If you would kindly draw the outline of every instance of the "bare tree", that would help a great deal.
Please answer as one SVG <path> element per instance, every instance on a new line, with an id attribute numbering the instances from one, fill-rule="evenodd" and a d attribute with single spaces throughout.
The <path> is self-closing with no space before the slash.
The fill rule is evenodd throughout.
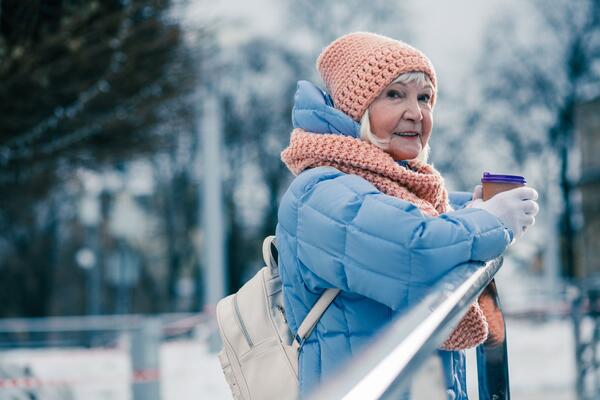
<path id="1" fill-rule="evenodd" d="M 560 187 L 562 203 L 562 214 L 560 222 L 562 256 L 565 274 L 571 278 L 574 274 L 574 237 L 573 208 L 570 154 L 574 140 L 574 122 L 575 108 L 578 103 L 599 94 L 598 85 L 600 78 L 600 0 L 571 1 L 563 0 L 536 1 L 531 9 L 526 10 L 528 26 L 521 26 L 508 16 L 490 29 L 481 67 L 481 76 L 484 83 L 482 97 L 487 102 L 470 116 L 470 126 L 488 130 L 492 134 L 504 137 L 512 148 L 515 160 L 522 165 L 531 162 L 537 162 L 547 149 L 559 164 L 557 180 Z M 543 161 L 537 167 L 544 168 Z"/>
<path id="2" fill-rule="evenodd" d="M 410 41 L 410 13 L 400 2 L 393 2 L 382 0 L 376 0 L 368 3 L 358 0 L 351 0 L 347 1 L 337 0 L 326 2 L 311 0 L 288 1 L 287 6 L 290 21 L 295 21 L 294 26 L 290 27 L 290 31 L 298 30 L 317 41 L 317 48 L 330 42 L 341 35 L 355 31 L 372 31 L 406 41 Z"/>
<path id="3" fill-rule="evenodd" d="M 260 266 L 260 241 L 265 235 L 274 233 L 276 223 L 279 200 L 292 177 L 280 160 L 280 152 L 287 146 L 291 129 L 291 110 L 297 81 L 301 79 L 317 80 L 314 64 L 319 49 L 338 36 L 356 30 L 372 30 L 407 40 L 408 32 L 402 7 L 380 0 L 368 4 L 357 1 L 343 1 L 322 2 L 304 0 L 283 4 L 287 13 L 287 21 L 295 21 L 282 27 L 286 31 L 268 38 L 253 37 L 233 47 L 223 49 L 217 73 L 224 121 L 226 161 L 225 196 L 227 223 L 227 248 L 229 288 L 235 290 L 243 283 L 252 269 Z M 263 195 L 261 200 L 251 199 L 253 193 Z M 259 178 L 252 177 L 254 171 Z"/>
<path id="4" fill-rule="evenodd" d="M 38 316 L 65 311 L 51 308 L 56 275 L 73 279 L 59 283 L 66 288 L 80 277 L 73 260 L 73 252 L 81 243 L 81 233 L 76 221 L 77 199 L 71 195 L 74 172 L 79 167 L 95 169 L 122 165 L 132 158 L 158 149 L 173 148 L 178 133 L 175 129 L 191 119 L 191 106 L 186 93 L 192 88 L 196 73 L 178 21 L 173 18 L 171 1 L 90 1 L 56 0 L 30 1 L 5 0 L 0 3 L 0 193 L 0 265 L 3 275 L 0 291 L 4 306 L 0 311 L 4 315 Z M 82 312 L 78 307 L 67 312 Z M 66 273 L 60 268 L 67 268 L 71 273 Z M 76 306 L 82 301 L 71 301 Z"/>
<path id="5" fill-rule="evenodd" d="M 219 81 L 219 93 L 223 112 L 226 173 L 224 184 L 225 207 L 227 222 L 227 255 L 229 271 L 229 288 L 236 289 L 244 282 L 247 274 L 260 265 L 260 239 L 266 235 L 273 234 L 277 220 L 278 200 L 289 179 L 289 174 L 280 161 L 280 152 L 286 145 L 291 129 L 291 108 L 297 78 L 304 75 L 301 55 L 276 42 L 261 38 L 254 38 L 233 48 L 225 49 L 222 55 L 223 68 Z"/>
<path id="6" fill-rule="evenodd" d="M 18 184 L 52 171 L 58 162 L 91 166 L 102 161 L 123 159 L 162 144 L 164 120 L 184 116 L 190 109 L 175 96 L 190 87 L 195 75 L 190 73 L 191 60 L 182 44 L 181 32 L 176 22 L 168 18 L 169 1 L 148 2 L 140 1 L 123 2 L 31 1 L 7 1 L 1 2 L 0 54 L 0 185 Z"/>

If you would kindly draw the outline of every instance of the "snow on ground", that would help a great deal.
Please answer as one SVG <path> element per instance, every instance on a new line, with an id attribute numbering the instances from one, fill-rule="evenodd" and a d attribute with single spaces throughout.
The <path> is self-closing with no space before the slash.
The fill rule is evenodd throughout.
<path id="1" fill-rule="evenodd" d="M 514 320 L 508 319 L 507 324 L 512 398 L 530 400 L 546 399 L 551 400 L 575 400 L 574 389 L 575 372 L 572 329 L 569 320 L 538 321 Z M 75 400 L 123 400 L 132 399 L 129 380 L 131 366 L 125 349 L 101 350 L 71 349 L 45 349 L 41 350 L 12 350 L 0 352 L 0 364 L 29 365 L 38 378 L 50 381 L 68 382 Z M 193 340 L 166 342 L 161 347 L 161 391 L 163 400 L 205 399 L 218 400 L 230 399 L 228 388 L 224 380 L 216 354 L 210 352 L 205 341 Z M 468 356 L 469 370 L 469 391 L 472 399 L 477 399 L 475 381 L 474 354 Z M 0 388 L 0 400 L 4 397 Z"/>
<path id="2" fill-rule="evenodd" d="M 101 350 L 49 348 L 51 349 L 24 349 L 4 351 L 0 353 L 0 364 L 5 365 L 30 367 L 34 377 L 41 380 L 44 388 L 50 388 L 59 385 L 66 385 L 70 390 L 74 399 L 129 399 L 128 379 L 130 368 L 130 364 L 127 352 L 120 350 Z M 0 400 L 4 390 L 0 388 Z"/>
<path id="3" fill-rule="evenodd" d="M 574 343 L 572 326 L 570 320 L 532 321 L 516 319 L 508 319 L 506 323 L 507 327 L 507 336 L 511 397 L 516 399 L 531 400 L 575 400 L 575 372 Z M 476 360 L 474 351 L 468 351 L 467 355 L 468 375 L 468 391 L 470 399 L 478 399 L 476 380 Z"/>
<path id="4" fill-rule="evenodd" d="M 507 335 L 509 354 L 510 376 L 511 389 L 516 399 L 523 399 L 534 400 L 538 399 L 559 400 L 575 399 L 575 346 L 571 322 L 567 319 L 544 322 L 521 320 L 507 320 Z"/>
<path id="5" fill-rule="evenodd" d="M 164 360 L 162 367 L 165 378 L 162 390 L 164 399 L 211 399 L 218 400 L 232 398 L 222 373 L 220 364 L 215 353 L 210 352 L 205 344 L 182 342 L 175 342 L 163 347 L 161 355 Z"/>
<path id="6" fill-rule="evenodd" d="M 527 272 L 523 267 L 519 267 L 510 258 L 505 258 L 502 268 L 496 276 L 496 282 L 502 306 L 507 317 L 506 322 L 511 396 L 516 399 L 533 400 L 571 400 L 576 398 L 575 389 L 576 370 L 575 363 L 575 346 L 573 325 L 567 313 L 567 305 L 564 293 L 561 293 L 560 283 L 538 274 Z M 474 350 L 467 353 L 468 373 L 468 391 L 471 399 L 477 399 L 476 364 Z M 538 318 L 522 318 L 533 311 L 538 314 Z M 541 318 L 542 313 L 549 313 L 555 317 Z"/>
<path id="7" fill-rule="evenodd" d="M 30 366 L 35 376 L 53 386 L 59 383 L 67 383 L 75 400 L 128 400 L 133 398 L 129 382 L 131 367 L 128 352 L 124 349 L 98 350 L 76 349 L 42 349 L 40 350 L 12 350 L 0 352 L 0 365 L 15 365 Z M 188 340 L 163 343 L 160 352 L 162 378 L 160 384 L 162 400 L 209 399 L 213 400 L 229 399 L 230 397 L 216 354 L 210 352 L 205 341 Z M 7 390 L 0 387 L 0 400 L 8 399 L 3 394 Z"/>

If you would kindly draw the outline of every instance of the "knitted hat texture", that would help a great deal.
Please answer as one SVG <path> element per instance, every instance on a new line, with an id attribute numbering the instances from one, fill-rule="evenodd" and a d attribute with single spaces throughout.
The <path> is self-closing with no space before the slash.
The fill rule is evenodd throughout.
<path id="1" fill-rule="evenodd" d="M 381 92 L 385 87 L 391 83 L 400 75 L 407 72 L 423 72 L 429 77 L 435 89 L 437 85 L 435 70 L 431 62 L 423 53 L 406 43 L 373 33 L 363 32 L 357 32 L 340 37 L 334 41 L 322 51 L 317 60 L 316 67 L 333 99 L 335 106 L 358 122 L 371 103 Z M 435 105 L 435 93 L 431 103 Z"/>

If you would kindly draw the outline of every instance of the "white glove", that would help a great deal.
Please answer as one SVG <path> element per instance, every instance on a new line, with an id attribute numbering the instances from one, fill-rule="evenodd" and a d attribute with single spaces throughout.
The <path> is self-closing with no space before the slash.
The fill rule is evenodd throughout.
<path id="1" fill-rule="evenodd" d="M 466 202 L 464 206 L 464 208 L 468 208 L 471 207 L 473 202 L 477 199 L 482 199 L 482 185 L 476 185 L 473 190 L 472 197 L 472 199 Z"/>
<path id="2" fill-rule="evenodd" d="M 468 208 L 472 206 L 470 205 L 477 199 L 482 199 L 482 185 L 476 185 L 473 190 L 472 197 L 472 199 L 466 202 L 464 206 L 464 208 Z"/>
<path id="3" fill-rule="evenodd" d="M 513 232 L 513 241 L 520 238 L 527 229 L 535 223 L 535 217 L 539 211 L 539 207 L 536 201 L 538 197 L 537 191 L 530 187 L 521 187 L 498 193 L 486 201 L 479 198 L 472 201 L 469 206 L 473 208 L 481 208 L 493 214 L 508 228 Z"/>
<path id="4" fill-rule="evenodd" d="M 482 185 L 476 185 L 474 188 L 472 196 L 472 200 L 481 199 L 482 199 L 483 195 L 483 189 Z"/>

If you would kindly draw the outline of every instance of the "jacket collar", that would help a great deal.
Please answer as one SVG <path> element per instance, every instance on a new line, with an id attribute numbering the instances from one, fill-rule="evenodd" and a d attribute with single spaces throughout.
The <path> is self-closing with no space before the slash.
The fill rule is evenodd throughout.
<path id="1" fill-rule="evenodd" d="M 328 134 L 338 134 L 355 138 L 360 138 L 360 124 L 344 113 L 335 107 L 331 96 L 325 91 L 319 88 L 311 82 L 303 80 L 297 82 L 297 89 L 294 98 L 294 105 L 292 111 L 292 123 L 294 128 L 299 128 L 311 133 Z M 405 168 L 409 168 L 408 161 L 402 160 L 396 162 L 401 166 Z"/>
<path id="2" fill-rule="evenodd" d="M 332 100 L 328 93 L 322 90 L 312 83 L 308 81 L 300 80 L 297 85 L 292 112 L 292 122 L 294 128 L 300 128 L 306 131 L 316 133 L 328 133 L 339 134 L 356 138 L 360 138 L 360 124 L 341 111 L 335 108 Z"/>

